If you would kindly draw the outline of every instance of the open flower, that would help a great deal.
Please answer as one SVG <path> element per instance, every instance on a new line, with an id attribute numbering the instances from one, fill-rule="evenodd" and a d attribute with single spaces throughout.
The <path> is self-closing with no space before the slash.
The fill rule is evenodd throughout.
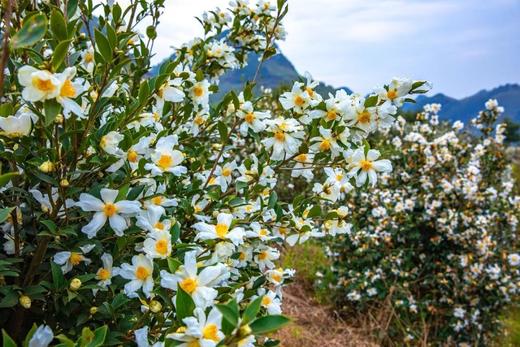
<path id="1" fill-rule="evenodd" d="M 212 304 L 218 293 L 213 287 L 230 277 L 225 265 L 221 264 L 206 267 L 198 274 L 197 268 L 196 251 L 185 253 L 184 265 L 179 268 L 174 275 L 162 269 L 160 274 L 162 287 L 174 290 L 178 290 L 180 286 L 187 294 L 191 295 L 197 307 L 205 308 Z"/>
<path id="2" fill-rule="evenodd" d="M 166 231 L 156 231 L 149 233 L 143 244 L 143 250 L 148 257 L 153 259 L 154 258 L 166 259 L 167 257 L 171 255 L 172 249 L 171 239 L 171 235 L 168 230 Z"/>
<path id="3" fill-rule="evenodd" d="M 110 225 L 115 232 L 117 236 L 123 236 L 123 232 L 127 229 L 128 225 L 124 217 L 137 214 L 140 210 L 141 204 L 136 201 L 123 200 L 116 202 L 115 201 L 120 191 L 104 188 L 100 190 L 101 200 L 87 193 L 82 193 L 79 200 L 75 205 L 84 211 L 91 212 L 96 212 L 93 217 L 90 223 L 82 227 L 82 232 L 86 234 L 89 238 L 95 237 L 97 233 L 105 224 L 108 219 Z"/>
<path id="4" fill-rule="evenodd" d="M 234 228 L 230 230 L 230 226 L 234 217 L 230 214 L 224 213 L 219 213 L 217 217 L 217 224 L 215 225 L 209 224 L 202 222 L 197 223 L 193 225 L 193 228 L 198 231 L 195 239 L 208 240 L 218 239 L 225 240 L 230 240 L 233 244 L 238 245 L 243 243 L 243 238 L 245 233 L 243 228 L 239 227 Z"/>
<path id="5" fill-rule="evenodd" d="M 28 346 L 31 347 L 46 347 L 51 343 L 54 338 L 54 335 L 52 330 L 49 326 L 45 325 L 40 325 L 36 330 L 29 341 Z"/>
<path id="6" fill-rule="evenodd" d="M 150 170 L 153 176 L 163 175 L 164 172 L 169 172 L 177 176 L 179 176 L 187 172 L 187 168 L 179 165 L 184 159 L 182 152 L 172 149 L 177 143 L 177 137 L 174 135 L 170 135 L 159 139 L 154 150 L 151 155 L 152 163 L 148 163 L 144 166 L 146 170 Z"/>
<path id="7" fill-rule="evenodd" d="M 142 288 L 142 290 L 146 297 L 149 298 L 153 289 L 153 261 L 141 254 L 132 257 L 132 264 L 124 263 L 118 271 L 119 275 L 124 278 L 130 280 L 130 282 L 126 283 L 124 287 L 125 293 L 128 297 L 138 297 L 136 291 Z"/>
<path id="8" fill-rule="evenodd" d="M 61 265 L 61 269 L 64 274 L 72 270 L 73 267 L 78 265 L 83 262 L 87 265 L 91 263 L 90 259 L 83 255 L 87 253 L 93 249 L 94 245 L 80 246 L 81 252 L 71 251 L 62 251 L 55 254 L 53 258 L 54 263 Z"/>
<path id="9" fill-rule="evenodd" d="M 279 100 L 283 108 L 287 110 L 293 110 L 298 113 L 302 113 L 309 105 L 311 99 L 307 91 L 302 89 L 303 83 L 299 82 L 295 82 L 290 92 L 286 92 L 282 94 Z"/>
<path id="10" fill-rule="evenodd" d="M 32 129 L 33 119 L 33 115 L 30 113 L 20 113 L 13 116 L 4 117 L 0 117 L 0 134 L 13 138 L 25 136 L 29 135 Z"/>
<path id="11" fill-rule="evenodd" d="M 96 277 L 95 277 L 98 281 L 98 286 L 105 288 L 111 284 L 111 280 L 114 275 L 117 275 L 117 270 L 114 274 L 113 263 L 113 256 L 107 253 L 103 253 L 101 257 L 102 262 L 103 266 L 97 270 Z"/>
<path id="12" fill-rule="evenodd" d="M 39 101 L 56 98 L 60 93 L 60 89 L 61 83 L 57 76 L 46 70 L 39 70 L 31 66 L 25 65 L 18 70 L 18 78 L 19 82 L 24 88 L 22 92 L 22 96 L 24 100 L 31 102 Z"/>
<path id="13" fill-rule="evenodd" d="M 356 176 L 356 186 L 362 186 L 367 180 L 367 176 L 371 185 L 374 186 L 377 181 L 377 172 L 389 172 L 393 169 L 390 160 L 376 160 L 380 157 L 380 152 L 372 149 L 368 151 L 366 156 L 363 148 L 358 149 L 352 154 L 349 175 L 352 176 Z"/>
<path id="14" fill-rule="evenodd" d="M 56 100 L 63 106 L 63 112 L 66 117 L 70 112 L 72 112 L 79 117 L 83 116 L 84 112 L 80 105 L 78 105 L 74 99 L 78 97 L 84 90 L 83 85 L 79 79 L 73 82 L 72 80 L 76 73 L 76 67 L 71 67 L 66 69 L 61 73 L 56 75 L 56 76 L 60 82 L 60 93 L 56 96 Z"/>
<path id="15" fill-rule="evenodd" d="M 303 128 L 294 118 L 286 119 L 281 117 L 268 121 L 268 130 L 274 135 L 261 141 L 266 147 L 268 149 L 272 148 L 273 150 L 271 157 L 274 160 L 282 160 L 285 158 L 290 157 L 297 153 L 304 134 L 302 130 Z"/>
<path id="16" fill-rule="evenodd" d="M 215 347 L 225 336 L 221 330 L 222 315 L 217 308 L 212 308 L 207 317 L 201 308 L 195 308 L 193 317 L 184 318 L 183 321 L 186 326 L 178 329 L 177 332 L 167 335 L 167 338 L 182 342 L 184 342 L 176 346 L 183 347 L 190 347 L 194 346 L 207 347 Z"/>

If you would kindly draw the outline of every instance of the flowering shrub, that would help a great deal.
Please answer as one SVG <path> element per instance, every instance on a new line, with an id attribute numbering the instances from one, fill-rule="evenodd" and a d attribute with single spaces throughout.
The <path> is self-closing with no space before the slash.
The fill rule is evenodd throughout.
<path id="1" fill-rule="evenodd" d="M 383 313 L 380 322 L 382 327 L 388 327 L 387 336 L 390 342 L 403 341 L 413 344 L 488 345 L 490 336 L 497 330 L 500 311 L 520 292 L 520 259 L 517 240 L 520 198 L 512 193 L 513 182 L 508 161 L 505 157 L 503 126 L 498 124 L 493 134 L 493 124 L 503 109 L 491 99 L 473 123 L 482 132 L 480 138 L 464 131 L 463 125 L 459 120 L 452 125 L 439 123 L 438 115 L 440 104 L 427 105 L 417 116 L 417 120 L 410 123 L 400 118 L 391 129 L 378 137 L 375 143 L 382 148 L 394 164 L 394 172 L 383 175 L 380 186 L 368 192 L 354 192 L 348 197 L 347 204 L 355 227 L 343 236 L 331 241 L 330 250 L 334 263 L 330 274 L 337 301 L 345 307 L 360 310 L 378 307 Z"/>
<path id="2" fill-rule="evenodd" d="M 4 23 L 1 68 L 0 146 L 1 158 L 0 220 L 4 242 L 0 255 L 0 319 L 5 347 L 22 341 L 29 346 L 45 346 L 49 344 L 93 346 L 122 344 L 200 346 L 275 346 L 276 342 L 264 336 L 289 321 L 281 313 L 282 287 L 291 277 L 293 271 L 276 267 L 280 245 L 300 243 L 311 237 L 345 232 L 347 213 L 325 211 L 354 187 L 349 183 L 375 182 L 377 172 L 391 170 L 389 160 L 378 160 L 375 149 L 365 154 L 363 141 L 373 130 L 391 125 L 396 111 L 409 94 L 424 92 L 426 83 L 396 80 L 366 97 L 338 92 L 325 100 L 314 89 L 315 81 L 298 82 L 279 98 L 280 106 L 271 108 L 253 93 L 254 81 L 249 81 L 240 93 L 230 92 L 221 99 L 210 102 L 210 95 L 218 90 L 218 77 L 227 70 L 245 65 L 248 53 L 257 52 L 263 61 L 276 53 L 275 40 L 285 37 L 281 20 L 287 12 L 287 4 L 281 0 L 275 6 L 264 0 L 255 5 L 235 0 L 227 11 L 217 10 L 203 14 L 204 36 L 176 49 L 175 57 L 162 63 L 156 75 L 150 75 L 150 60 L 164 1 L 132 1 L 124 8 L 115 2 L 51 1 L 3 2 Z M 278 198 L 277 177 L 287 172 L 313 183 L 316 193 L 286 201 Z M 319 183 L 312 171 L 327 172 L 326 182 Z M 149 23 L 143 35 L 135 29 Z"/>

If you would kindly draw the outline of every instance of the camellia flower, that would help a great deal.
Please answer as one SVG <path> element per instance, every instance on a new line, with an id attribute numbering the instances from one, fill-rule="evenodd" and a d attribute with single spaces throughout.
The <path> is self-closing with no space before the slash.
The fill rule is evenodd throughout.
<path id="1" fill-rule="evenodd" d="M 282 94 L 279 100 L 283 108 L 287 110 L 293 109 L 296 113 L 302 113 L 308 107 L 311 100 L 310 96 L 306 90 L 302 90 L 303 83 L 299 82 L 295 82 L 290 92 L 286 92 Z"/>
<path id="2" fill-rule="evenodd" d="M 210 92 L 209 89 L 210 83 L 206 80 L 202 80 L 204 81 L 197 82 L 194 84 L 192 88 L 191 87 L 190 95 L 193 101 L 196 105 L 201 105 L 204 109 L 208 107 L 209 100 L 209 96 Z"/>
<path id="3" fill-rule="evenodd" d="M 512 266 L 516 266 L 520 265 L 520 255 L 516 253 L 513 253 L 508 256 L 509 265 L 510 264 Z"/>
<path id="4" fill-rule="evenodd" d="M 94 248 L 94 245 L 81 246 L 80 248 L 82 252 L 61 251 L 55 254 L 53 258 L 54 263 L 61 265 L 62 272 L 65 274 L 72 270 L 73 267 L 79 265 L 82 261 L 87 265 L 91 263 L 90 259 L 83 255 L 89 252 Z"/>
<path id="5" fill-rule="evenodd" d="M 181 88 L 182 78 L 175 78 L 168 81 L 163 84 L 159 89 L 156 97 L 157 101 L 157 109 L 162 111 L 165 101 L 174 102 L 180 102 L 184 100 L 185 95 Z"/>
<path id="6" fill-rule="evenodd" d="M 23 99 L 27 101 L 32 102 L 56 98 L 60 93 L 61 81 L 54 75 L 46 70 L 39 70 L 31 66 L 25 65 L 18 70 L 18 77 L 19 83 L 24 87 L 22 94 Z"/>
<path id="7" fill-rule="evenodd" d="M 4 117 L 0 117 L 0 134 L 13 138 L 25 136 L 29 135 L 32 129 L 33 118 L 31 113 L 22 113 L 12 116 Z"/>
<path id="8" fill-rule="evenodd" d="M 141 205 L 139 202 L 135 201 L 123 200 L 116 202 L 115 201 L 120 191 L 104 188 L 100 190 L 101 200 L 87 193 L 81 193 L 79 201 L 75 203 L 76 206 L 87 212 L 96 212 L 93 217 L 90 223 L 82 227 L 82 232 L 86 234 L 89 238 L 93 238 L 97 233 L 105 224 L 108 219 L 110 225 L 115 232 L 117 236 L 123 236 L 123 232 L 128 226 L 124 216 L 134 215 L 139 213 Z"/>
<path id="9" fill-rule="evenodd" d="M 153 259 L 154 258 L 166 259 L 167 257 L 171 255 L 172 250 L 171 239 L 171 235 L 168 230 L 164 231 L 156 231 L 149 233 L 143 244 L 143 250 L 147 256 Z"/>
<path id="10" fill-rule="evenodd" d="M 192 251 L 185 254 L 184 261 L 184 265 L 179 268 L 174 275 L 162 269 L 160 274 L 162 287 L 175 290 L 180 286 L 187 294 L 191 295 L 197 307 L 205 308 L 212 304 L 217 295 L 217 291 L 212 287 L 229 278 L 229 273 L 225 265 L 221 264 L 206 267 L 197 275 L 197 268 L 196 251 Z"/>
<path id="11" fill-rule="evenodd" d="M 263 112 L 255 111 L 253 105 L 250 101 L 246 101 L 237 112 L 238 117 L 245 120 L 240 126 L 240 132 L 243 136 L 247 136 L 248 129 L 252 129 L 256 133 L 263 131 L 266 127 L 265 119 L 269 119 L 270 113 L 268 112 Z"/>
<path id="12" fill-rule="evenodd" d="M 123 135 L 115 131 L 111 131 L 102 137 L 100 143 L 100 147 L 106 152 L 113 155 L 120 155 L 124 152 L 118 147 L 120 142 L 124 139 Z"/>
<path id="13" fill-rule="evenodd" d="M 111 280 L 114 275 L 117 275 L 117 270 L 114 274 L 113 263 L 113 256 L 107 253 L 103 253 L 101 257 L 102 262 L 104 267 L 99 268 L 96 274 L 96 278 L 99 282 L 98 281 L 98 285 L 105 288 L 111 284 Z"/>
<path id="14" fill-rule="evenodd" d="M 130 280 L 130 282 L 126 283 L 124 287 L 125 293 L 128 297 L 138 297 L 136 291 L 142 288 L 142 290 L 146 297 L 149 298 L 153 289 L 154 282 L 153 281 L 153 262 L 144 255 L 140 254 L 132 257 L 132 264 L 124 263 L 118 271 L 119 275 L 124 278 Z"/>
<path id="15" fill-rule="evenodd" d="M 304 135 L 302 131 L 301 132 L 302 127 L 297 120 L 291 118 L 287 119 L 279 117 L 268 122 L 269 128 L 268 130 L 273 133 L 273 137 L 262 140 L 267 149 L 274 148 L 270 159 L 277 160 L 282 160 L 293 155 L 298 152 L 298 149 L 301 143 L 301 139 Z"/>
<path id="16" fill-rule="evenodd" d="M 168 334 L 166 338 L 184 342 L 176 346 L 183 347 L 190 347 L 194 346 L 207 347 L 215 347 L 225 336 L 220 329 L 221 329 L 222 315 L 216 307 L 211 309 L 207 317 L 202 308 L 195 308 L 193 317 L 188 317 L 183 319 L 183 323 L 187 325 L 178 329 L 176 333 Z"/>
<path id="17" fill-rule="evenodd" d="M 66 69 L 61 73 L 56 75 L 60 83 L 60 93 L 56 96 L 56 100 L 63 106 L 63 112 L 66 117 L 70 112 L 72 112 L 79 117 L 83 117 L 83 109 L 73 100 L 81 94 L 84 90 L 82 83 L 79 81 L 71 82 L 76 73 L 76 67 L 71 67 Z"/>
<path id="18" fill-rule="evenodd" d="M 367 180 L 367 176 L 371 185 L 374 186 L 377 181 L 377 176 L 376 172 L 389 172 L 393 169 L 390 160 L 376 160 L 380 157 L 380 152 L 372 149 L 367 152 L 366 157 L 363 148 L 359 148 L 352 154 L 349 175 L 353 176 L 357 175 L 356 180 L 356 185 L 361 187 Z"/>
<path id="19" fill-rule="evenodd" d="M 239 227 L 234 228 L 230 230 L 230 226 L 233 219 L 233 217 L 231 214 L 223 213 L 219 213 L 217 217 L 217 224 L 213 225 L 202 222 L 197 223 L 193 225 L 193 228 L 198 231 L 195 239 L 207 240 L 218 239 L 226 240 L 230 240 L 233 244 L 238 245 L 242 243 L 245 233 L 243 228 Z"/>
<path id="20" fill-rule="evenodd" d="M 172 149 L 177 143 L 177 137 L 174 135 L 170 135 L 159 139 L 151 156 L 152 163 L 147 163 L 144 168 L 151 171 L 153 176 L 161 175 L 165 172 L 169 172 L 177 176 L 179 176 L 187 172 L 187 168 L 179 165 L 184 159 L 182 152 Z"/>

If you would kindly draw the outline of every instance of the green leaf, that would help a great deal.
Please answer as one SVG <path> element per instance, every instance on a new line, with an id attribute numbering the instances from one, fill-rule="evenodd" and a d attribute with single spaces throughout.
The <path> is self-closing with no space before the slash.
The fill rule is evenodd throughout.
<path id="1" fill-rule="evenodd" d="M 3 339 L 2 337 L 3 342 L 3 346 L 6 347 L 16 347 L 17 345 L 14 340 L 10 337 L 4 329 L 2 329 L 2 333 Z"/>
<path id="2" fill-rule="evenodd" d="M 364 105 L 366 108 L 376 106 L 378 102 L 379 97 L 377 96 L 379 95 L 373 95 L 366 98 Z"/>
<path id="3" fill-rule="evenodd" d="M 74 341 L 73 341 L 64 335 L 62 334 L 60 334 L 56 336 L 56 340 L 57 338 L 61 343 L 61 345 L 68 347 L 74 347 L 75 345 Z"/>
<path id="4" fill-rule="evenodd" d="M 44 220 L 40 221 L 40 223 L 46 226 L 52 233 L 56 233 L 57 227 L 55 223 L 53 221 L 49 220 Z"/>
<path id="5" fill-rule="evenodd" d="M 225 304 L 217 304 L 216 306 L 223 315 L 222 328 L 223 332 L 227 335 L 231 333 L 235 329 L 238 324 L 239 316 L 239 310 L 238 305 L 235 299 L 232 299 L 229 303 Z"/>
<path id="6" fill-rule="evenodd" d="M 9 181 L 11 181 L 11 179 L 20 174 L 17 172 L 11 172 L 1 175 L 0 176 L 0 187 L 3 187 L 8 184 Z"/>
<path id="7" fill-rule="evenodd" d="M 58 41 L 62 41 L 67 39 L 68 38 L 67 29 L 67 25 L 64 18 L 63 14 L 59 11 L 55 9 L 54 9 L 51 14 L 50 19 L 50 27 L 51 31 Z"/>
<path id="8" fill-rule="evenodd" d="M 103 326 L 98 328 L 94 331 L 94 336 L 91 342 L 87 344 L 87 347 L 98 347 L 103 345 L 104 344 L 108 329 L 108 328 L 107 324 Z"/>
<path id="9" fill-rule="evenodd" d="M 45 125 L 47 126 L 53 123 L 59 113 L 61 109 L 61 107 L 59 103 L 55 100 L 46 100 L 44 104 L 45 121 Z"/>
<path id="10" fill-rule="evenodd" d="M 145 79 L 144 81 L 142 81 L 139 89 L 138 96 L 139 102 L 142 106 L 143 103 L 144 105 L 147 100 L 150 93 L 148 83 Z"/>
<path id="11" fill-rule="evenodd" d="M 110 62 L 112 59 L 112 49 L 108 40 L 98 29 L 95 29 L 95 37 L 96 47 L 106 62 Z"/>
<path id="12" fill-rule="evenodd" d="M 63 274 L 62 270 L 59 265 L 55 263 L 51 260 L 51 267 L 52 277 L 55 290 L 56 289 L 60 289 L 64 287 L 66 283 Z"/>
<path id="13" fill-rule="evenodd" d="M 195 308 L 195 304 L 191 296 L 187 294 L 179 285 L 176 298 L 176 312 L 179 322 L 182 322 L 182 319 L 193 315 L 193 311 Z"/>
<path id="14" fill-rule="evenodd" d="M 148 26 L 146 29 L 146 33 L 149 38 L 153 40 L 154 39 L 157 37 L 157 33 L 155 27 L 153 26 Z"/>
<path id="15" fill-rule="evenodd" d="M 175 273 L 176 271 L 182 263 L 177 259 L 169 257 L 167 260 L 169 270 L 171 273 Z"/>
<path id="16" fill-rule="evenodd" d="M 278 200 L 278 197 L 276 192 L 274 191 L 272 191 L 270 197 L 269 196 L 268 206 L 271 210 L 275 206 Z"/>
<path id="17" fill-rule="evenodd" d="M 280 315 L 269 315 L 271 316 L 266 316 L 259 318 L 254 321 L 249 325 L 254 335 L 259 335 L 266 334 L 278 330 L 291 321 L 287 317 Z"/>
<path id="18" fill-rule="evenodd" d="M 311 218 L 321 216 L 321 207 L 318 205 L 316 205 L 312 207 L 307 216 L 309 218 Z"/>
<path id="19" fill-rule="evenodd" d="M 63 62 L 68 52 L 68 48 L 70 43 L 72 40 L 67 40 L 59 43 L 54 50 L 51 62 L 54 70 L 58 70 L 59 67 Z"/>
<path id="20" fill-rule="evenodd" d="M 242 320 L 242 324 L 246 324 L 256 318 L 256 316 L 260 310 L 263 297 L 264 296 L 260 296 L 257 298 L 249 304 L 244 312 Z"/>
<path id="21" fill-rule="evenodd" d="M 11 104 L 7 103 L 0 105 L 0 115 L 1 117 L 5 117 L 13 115 L 14 111 L 13 107 Z"/>
<path id="22" fill-rule="evenodd" d="M 19 294 L 18 296 L 17 292 L 11 289 L 7 289 L 9 290 L 5 296 L 0 301 L 0 308 L 7 308 L 12 307 L 18 304 Z"/>
<path id="23" fill-rule="evenodd" d="M 221 121 L 219 121 L 217 127 L 218 125 L 219 136 L 220 134 L 221 143 L 223 144 L 227 141 L 227 137 L 228 133 L 227 127 L 225 123 Z"/>
<path id="24" fill-rule="evenodd" d="M 25 21 L 22 27 L 13 37 L 11 41 L 13 49 L 17 49 L 27 47 L 29 47 L 39 42 L 44 36 L 47 30 L 47 17 L 43 14 L 36 14 Z"/>

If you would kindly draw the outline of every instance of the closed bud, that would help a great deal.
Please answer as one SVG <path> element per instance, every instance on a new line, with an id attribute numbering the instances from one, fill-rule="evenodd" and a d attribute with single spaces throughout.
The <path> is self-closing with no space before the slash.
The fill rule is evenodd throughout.
<path id="1" fill-rule="evenodd" d="M 60 186 L 65 188 L 66 187 L 70 186 L 69 185 L 69 181 L 66 179 L 62 179 L 60 182 Z"/>
<path id="2" fill-rule="evenodd" d="M 73 291 L 75 291 L 79 289 L 81 287 L 82 283 L 80 279 L 76 278 L 75 278 L 71 280 L 69 288 Z"/>
<path id="3" fill-rule="evenodd" d="M 26 309 L 29 309 L 31 306 L 31 301 L 30 297 L 29 297 L 25 295 L 21 295 L 19 298 L 19 301 L 20 305 Z"/>
<path id="4" fill-rule="evenodd" d="M 54 171 L 55 165 L 50 161 L 46 161 L 39 166 L 39 170 L 45 173 L 48 173 Z"/>
<path id="5" fill-rule="evenodd" d="M 55 118 L 54 122 L 57 124 L 62 124 L 64 119 L 64 116 L 62 114 L 58 114 Z"/>
<path id="6" fill-rule="evenodd" d="M 91 315 L 95 315 L 93 314 L 97 313 L 98 309 L 96 306 L 92 306 L 89 311 Z"/>
<path id="7" fill-rule="evenodd" d="M 243 337 L 250 335 L 252 332 L 252 330 L 248 324 L 246 324 L 239 328 L 239 334 L 242 338 Z"/>
<path id="8" fill-rule="evenodd" d="M 159 301 L 153 300 L 152 300 L 149 305 L 150 310 L 154 313 L 157 313 L 161 311 L 162 309 L 162 305 Z"/>

